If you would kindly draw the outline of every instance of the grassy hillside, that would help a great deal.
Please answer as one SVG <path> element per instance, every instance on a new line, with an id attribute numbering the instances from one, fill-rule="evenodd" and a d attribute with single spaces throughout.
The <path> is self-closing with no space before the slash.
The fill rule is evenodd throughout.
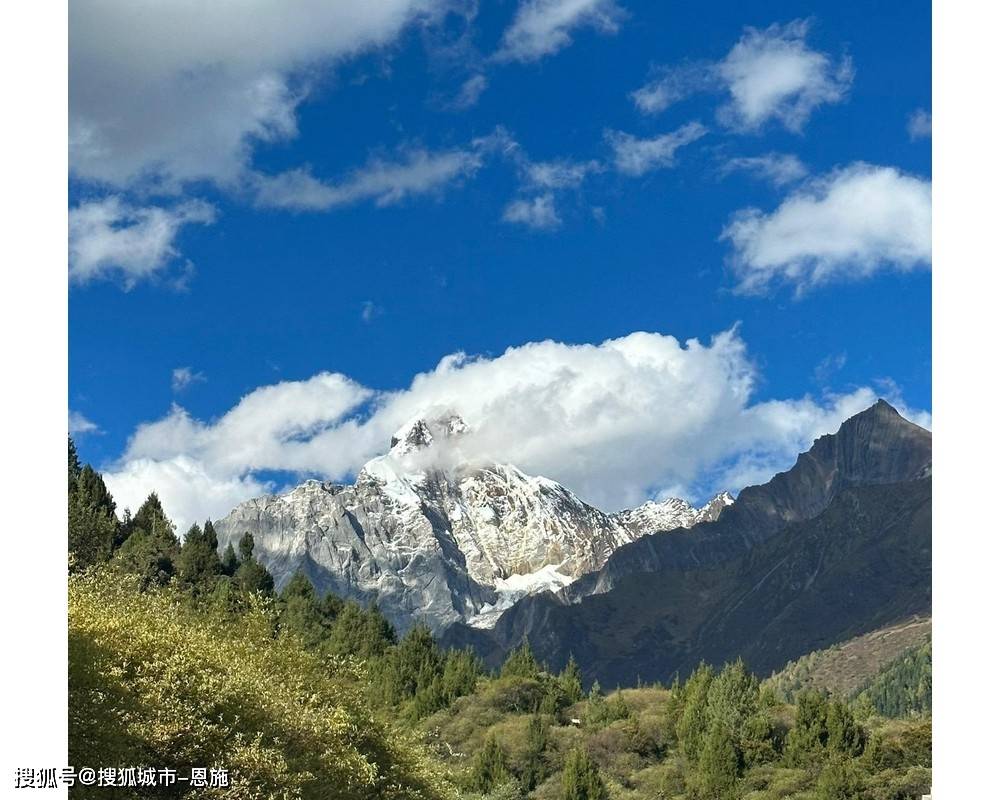
<path id="1" fill-rule="evenodd" d="M 904 622 L 884 627 L 829 648 L 811 653 L 788 664 L 779 672 L 772 675 L 768 682 L 781 700 L 790 701 L 802 690 L 811 688 L 822 689 L 845 696 L 854 696 L 885 667 L 905 653 L 930 640 L 932 620 L 928 617 L 915 617 Z"/>
<path id="2" fill-rule="evenodd" d="M 132 580 L 107 571 L 74 576 L 70 578 L 69 613 L 70 764 L 79 765 L 175 767 L 183 774 L 193 766 L 228 767 L 235 783 L 229 790 L 191 790 L 190 797 L 359 799 L 364 798 L 444 798 L 451 795 L 442 770 L 411 737 L 380 720 L 366 699 L 363 664 L 344 659 L 325 659 L 304 649 L 296 637 L 275 637 L 271 605 L 260 597 L 240 616 L 227 616 L 194 610 L 182 595 L 169 589 L 139 593 Z M 107 797 L 108 790 L 91 787 L 92 797 Z M 89 797 L 88 790 L 77 785 L 74 796 Z M 129 797 L 126 789 L 116 789 L 116 797 Z"/>

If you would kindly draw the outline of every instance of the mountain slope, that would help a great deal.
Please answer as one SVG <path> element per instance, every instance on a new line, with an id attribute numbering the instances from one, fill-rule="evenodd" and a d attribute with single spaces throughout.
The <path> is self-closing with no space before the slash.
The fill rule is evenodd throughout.
<path id="1" fill-rule="evenodd" d="M 668 678 L 676 671 L 684 674 L 703 659 L 717 664 L 742 656 L 754 670 L 766 674 L 794 658 L 911 615 L 929 612 L 930 592 L 930 434 L 899 416 L 889 405 L 881 402 L 844 423 L 836 435 L 822 437 L 788 470 L 762 486 L 748 488 L 714 521 L 677 534 L 647 536 L 617 551 L 599 571 L 583 578 L 559 594 L 525 598 L 504 614 L 491 633 L 455 627 L 446 634 L 448 644 L 473 645 L 491 662 L 526 637 L 540 657 L 559 665 L 572 653 L 590 678 L 598 678 L 606 685 Z"/>
<path id="2" fill-rule="evenodd" d="M 298 570 L 304 571 L 318 589 L 365 601 L 376 601 L 397 628 L 404 630 L 421 620 L 437 632 L 458 621 L 486 628 L 518 599 L 532 593 L 561 589 L 582 575 L 601 568 L 615 550 L 655 530 L 678 527 L 716 516 L 731 498 L 720 496 L 699 510 L 679 500 L 645 505 L 641 510 L 610 515 L 586 503 L 555 481 L 526 475 L 512 465 L 468 463 L 461 458 L 461 440 L 466 424 L 454 414 L 431 419 L 416 419 L 393 435 L 389 452 L 365 464 L 352 486 L 309 481 L 286 493 L 245 502 L 216 524 L 220 548 L 235 544 L 247 530 L 255 537 L 256 553 L 282 586 Z"/>

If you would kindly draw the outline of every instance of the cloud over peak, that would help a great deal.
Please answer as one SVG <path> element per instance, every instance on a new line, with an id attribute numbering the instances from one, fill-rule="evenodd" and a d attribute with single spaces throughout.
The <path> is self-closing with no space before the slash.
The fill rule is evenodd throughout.
<path id="1" fill-rule="evenodd" d="M 873 403 L 878 395 L 868 387 L 845 394 L 754 402 L 759 375 L 736 329 L 721 332 L 706 343 L 642 331 L 596 344 L 567 344 L 549 340 L 512 347 L 497 357 L 475 357 L 460 352 L 444 357 L 433 370 L 416 375 L 407 388 L 379 392 L 335 373 L 259 387 L 214 421 L 201 421 L 175 405 L 163 419 L 138 427 L 120 460 L 104 473 L 120 505 L 135 507 L 151 489 L 159 492 L 169 513 L 182 523 L 227 514 L 234 504 L 273 487 L 264 476 L 275 471 L 343 480 L 355 474 L 367 460 L 386 451 L 390 437 L 405 422 L 437 408 L 452 408 L 471 428 L 461 441 L 461 459 L 503 461 L 557 480 L 608 510 L 634 505 L 668 486 L 705 494 L 723 488 L 734 490 L 788 466 L 818 435 L 835 430 L 842 420 Z"/>

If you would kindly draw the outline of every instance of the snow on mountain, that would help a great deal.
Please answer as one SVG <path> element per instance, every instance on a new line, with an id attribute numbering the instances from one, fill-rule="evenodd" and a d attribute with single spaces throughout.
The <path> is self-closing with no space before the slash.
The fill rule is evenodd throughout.
<path id="1" fill-rule="evenodd" d="M 458 620 L 486 628 L 521 596 L 562 588 L 584 574 L 599 569 L 617 548 L 653 531 L 685 527 L 715 516 L 733 498 L 721 495 L 699 510 L 680 500 L 644 503 L 640 508 L 609 515 L 586 503 L 560 484 L 545 478 L 528 476 L 512 465 L 470 463 L 462 459 L 461 440 L 469 428 L 456 414 L 410 420 L 392 437 L 389 452 L 366 463 L 351 486 L 309 480 L 286 493 L 245 502 L 216 524 L 221 549 L 250 531 L 255 538 L 255 554 L 270 569 L 279 587 L 301 569 L 321 592 L 330 591 L 365 602 L 375 600 L 397 628 L 404 630 L 421 620 L 438 632 Z"/>
<path id="2" fill-rule="evenodd" d="M 614 518 L 638 535 L 643 535 L 657 531 L 666 531 L 678 528 L 687 528 L 704 521 L 713 521 L 718 518 L 721 510 L 736 501 L 729 492 L 723 492 L 712 498 L 706 505 L 699 508 L 693 506 L 683 499 L 669 498 L 663 501 L 648 501 L 633 509 L 627 509 L 614 515 Z"/>

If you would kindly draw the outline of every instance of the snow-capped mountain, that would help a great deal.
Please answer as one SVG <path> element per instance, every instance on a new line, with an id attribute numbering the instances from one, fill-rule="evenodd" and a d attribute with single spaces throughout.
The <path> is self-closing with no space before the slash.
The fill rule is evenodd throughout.
<path id="1" fill-rule="evenodd" d="M 502 611 L 527 594 L 563 588 L 581 575 L 599 569 L 617 548 L 651 532 L 685 527 L 715 516 L 733 499 L 724 494 L 699 510 L 680 500 L 667 500 L 611 515 L 585 503 L 557 482 L 527 475 L 512 465 L 469 463 L 461 458 L 461 441 L 468 428 L 456 414 L 413 420 L 393 435 L 388 453 L 366 463 L 351 486 L 310 480 L 283 494 L 244 502 L 216 525 L 221 549 L 250 531 L 256 540 L 255 554 L 271 571 L 279 588 L 298 570 L 303 570 L 320 590 L 377 603 L 397 628 L 405 630 L 420 620 L 438 631 L 459 620 L 480 627 L 490 627 Z"/>
<path id="2" fill-rule="evenodd" d="M 714 521 L 725 507 L 736 501 L 728 491 L 715 496 L 703 507 L 695 507 L 685 500 L 677 498 L 669 498 L 663 501 L 648 501 L 633 509 L 627 509 L 614 515 L 615 519 L 638 535 L 643 535 L 657 531 L 667 531 L 682 527 L 687 528 L 704 521 Z"/>

